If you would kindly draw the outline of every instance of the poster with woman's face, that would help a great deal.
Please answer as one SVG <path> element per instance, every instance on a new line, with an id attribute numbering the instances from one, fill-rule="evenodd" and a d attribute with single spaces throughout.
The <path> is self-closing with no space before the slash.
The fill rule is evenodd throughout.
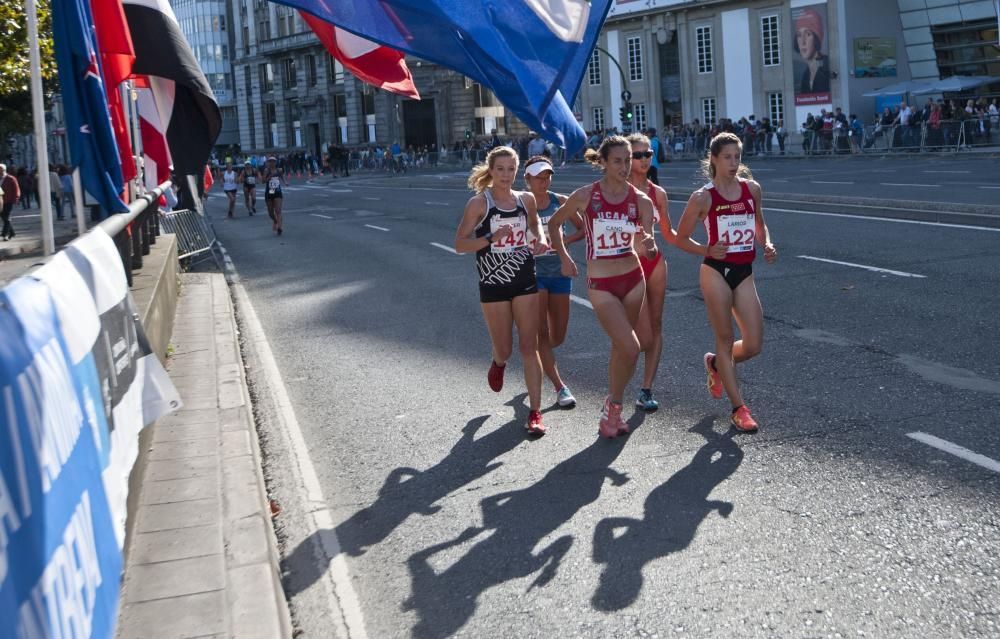
<path id="1" fill-rule="evenodd" d="M 829 48 L 827 35 L 827 5 L 825 3 L 793 8 L 791 10 L 793 33 L 793 50 L 797 53 L 792 64 L 796 81 L 795 100 L 796 106 L 822 105 L 831 103 L 830 89 Z"/>

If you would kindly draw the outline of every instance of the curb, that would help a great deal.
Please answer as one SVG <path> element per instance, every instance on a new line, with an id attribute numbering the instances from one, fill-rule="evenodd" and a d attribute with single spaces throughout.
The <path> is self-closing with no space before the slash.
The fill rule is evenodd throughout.
<path id="1" fill-rule="evenodd" d="M 43 244 L 41 237 L 17 241 L 16 245 L 7 244 L 0 246 L 0 259 L 5 258 L 16 257 L 22 255 L 29 254 L 41 251 Z M 62 246 L 77 238 L 77 234 L 57 236 L 55 242 L 57 250 Z"/>
<path id="2" fill-rule="evenodd" d="M 220 380 L 220 397 L 223 391 L 222 385 L 227 381 L 238 383 L 239 389 L 228 389 L 239 393 L 229 402 L 233 405 L 224 418 L 223 439 L 229 432 L 226 423 L 239 425 L 232 435 L 240 435 L 244 429 L 249 435 L 247 443 L 253 460 L 253 468 L 226 468 L 223 459 L 223 484 L 225 537 L 229 542 L 225 550 L 227 557 L 227 593 L 231 616 L 230 636 L 291 639 L 292 627 L 289 609 L 280 577 L 280 559 L 263 474 L 259 436 L 252 415 L 253 411 L 239 339 L 239 331 L 232 291 L 222 274 L 212 280 L 215 294 L 224 299 L 227 321 L 225 326 L 216 325 L 217 338 L 225 334 L 226 348 L 233 348 L 234 365 L 227 371 L 229 380 Z M 241 513 L 242 500 L 237 495 L 246 489 L 246 470 L 252 473 L 255 513 L 249 508 Z M 261 535 L 266 537 L 263 553 L 260 547 Z M 267 612 L 270 607 L 277 613 L 272 617 Z M 228 558 L 235 559 L 232 566 Z"/>

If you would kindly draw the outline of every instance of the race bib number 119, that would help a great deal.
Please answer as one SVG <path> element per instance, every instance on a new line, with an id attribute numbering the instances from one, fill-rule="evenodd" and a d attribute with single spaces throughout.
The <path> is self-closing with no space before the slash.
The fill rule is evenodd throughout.
<path id="1" fill-rule="evenodd" d="M 632 251 L 632 240 L 635 229 L 635 225 L 630 222 L 622 220 L 594 219 L 593 223 L 594 251 L 595 257 L 605 257 L 622 255 Z"/>

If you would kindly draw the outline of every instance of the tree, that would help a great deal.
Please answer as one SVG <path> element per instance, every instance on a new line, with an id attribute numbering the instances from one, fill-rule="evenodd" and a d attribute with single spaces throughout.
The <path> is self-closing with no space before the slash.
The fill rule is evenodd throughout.
<path id="1" fill-rule="evenodd" d="M 31 132 L 33 124 L 31 116 L 30 71 L 27 20 L 23 0 L 0 0 L 0 157 L 6 157 L 7 138 L 13 134 Z M 57 87 L 57 75 L 53 41 L 50 0 L 37 0 L 39 45 L 43 88 L 47 106 Z"/>

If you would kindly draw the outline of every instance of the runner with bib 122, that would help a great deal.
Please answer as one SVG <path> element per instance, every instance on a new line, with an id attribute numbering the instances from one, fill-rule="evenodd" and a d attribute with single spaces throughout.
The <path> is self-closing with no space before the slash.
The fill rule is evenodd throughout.
<path id="1" fill-rule="evenodd" d="M 763 314 L 752 271 L 752 263 L 756 255 L 756 243 L 762 245 L 766 262 L 773 263 L 777 258 L 777 250 L 773 243 L 761 209 L 762 189 L 741 162 L 742 142 L 733 133 L 720 133 L 711 140 L 708 157 L 703 162 L 703 169 L 710 182 L 692 194 L 677 227 L 676 245 L 684 251 L 704 257 L 699 279 L 709 321 L 715 335 L 716 350 L 705 354 L 703 359 L 709 392 L 713 398 L 720 399 L 724 388 L 732 405 L 731 423 L 740 432 L 754 432 L 759 428 L 741 396 L 735 365 L 761 353 L 763 334 Z M 704 224 L 708 238 L 707 244 L 700 244 L 690 238 L 698 221 Z M 739 328 L 741 340 L 734 340 L 733 319 Z"/>

